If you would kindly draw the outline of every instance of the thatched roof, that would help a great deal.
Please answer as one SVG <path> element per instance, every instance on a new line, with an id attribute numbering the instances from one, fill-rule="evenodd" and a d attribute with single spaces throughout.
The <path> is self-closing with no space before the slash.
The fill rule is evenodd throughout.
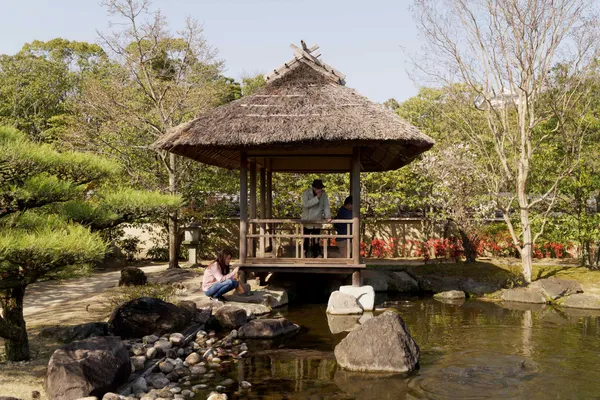
<path id="1" fill-rule="evenodd" d="M 247 151 L 250 157 L 256 157 L 258 162 L 265 164 L 275 171 L 326 172 L 349 171 L 352 146 L 361 146 L 361 171 L 381 171 L 397 169 L 409 163 L 417 156 L 433 146 L 433 140 L 386 108 L 370 101 L 344 85 L 344 75 L 316 58 L 314 54 L 315 47 L 309 49 L 303 44 L 303 49 L 295 47 L 295 58 L 267 76 L 267 85 L 253 94 L 219 107 L 194 120 L 176 127 L 155 143 L 155 147 L 206 163 L 232 169 L 240 168 L 240 151 Z"/>

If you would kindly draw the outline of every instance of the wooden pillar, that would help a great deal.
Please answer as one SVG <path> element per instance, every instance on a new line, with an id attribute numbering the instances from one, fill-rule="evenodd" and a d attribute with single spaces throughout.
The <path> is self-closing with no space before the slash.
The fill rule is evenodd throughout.
<path id="1" fill-rule="evenodd" d="M 264 167 L 260 167 L 260 219 L 265 219 L 266 217 L 266 171 Z M 261 222 L 260 227 L 260 234 L 263 235 L 260 239 L 259 244 L 259 256 L 264 259 L 265 253 L 265 237 L 264 239 L 266 224 Z"/>
<path id="2" fill-rule="evenodd" d="M 353 209 L 352 213 L 353 217 L 353 229 L 352 233 L 353 237 L 352 242 L 352 252 L 353 264 L 357 265 L 360 264 L 360 183 L 360 172 L 361 168 L 360 161 L 360 148 L 355 146 L 353 150 L 351 179 L 352 185 Z M 360 269 L 353 272 L 353 286 L 361 286 Z"/>
<path id="3" fill-rule="evenodd" d="M 272 219 L 273 209 L 272 184 L 272 179 L 273 175 L 271 170 L 268 170 L 266 176 L 266 219 Z M 271 251 L 275 251 L 273 246 L 273 242 L 271 238 L 267 242 L 267 248 L 271 249 Z M 273 234 L 273 225 L 269 224 L 267 227 L 269 234 Z"/>
<path id="4" fill-rule="evenodd" d="M 257 219 L 257 188 L 256 165 L 255 161 L 251 161 L 250 164 L 250 219 Z M 255 245 L 256 241 L 252 238 L 250 241 L 250 247 L 249 252 L 252 257 L 256 257 L 256 247 Z M 256 233 L 255 224 L 250 224 L 250 233 L 252 234 Z"/>
<path id="5" fill-rule="evenodd" d="M 247 155 L 245 152 L 241 152 L 240 157 L 241 161 L 240 162 L 240 231 L 239 254 L 240 264 L 245 264 L 247 255 L 247 235 L 248 221 L 247 223 L 248 215 L 248 174 Z"/>

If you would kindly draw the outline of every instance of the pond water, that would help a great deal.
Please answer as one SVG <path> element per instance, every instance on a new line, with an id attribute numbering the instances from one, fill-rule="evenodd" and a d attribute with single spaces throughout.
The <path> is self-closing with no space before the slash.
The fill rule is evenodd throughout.
<path id="1" fill-rule="evenodd" d="M 283 341 L 264 343 L 249 343 L 253 356 L 222 372 L 223 379 L 246 380 L 252 383 L 252 390 L 245 393 L 228 392 L 230 398 L 259 399 L 526 399 L 579 399 L 600 398 L 600 314 L 581 310 L 558 310 L 549 306 L 525 305 L 505 305 L 471 300 L 461 304 L 446 304 L 430 299 L 415 298 L 386 301 L 384 305 L 398 309 L 421 350 L 420 369 L 408 375 L 386 375 L 354 373 L 338 369 L 332 350 L 346 333 L 331 334 L 325 305 L 304 305 L 278 311 L 290 320 L 303 326 L 301 334 Z"/>

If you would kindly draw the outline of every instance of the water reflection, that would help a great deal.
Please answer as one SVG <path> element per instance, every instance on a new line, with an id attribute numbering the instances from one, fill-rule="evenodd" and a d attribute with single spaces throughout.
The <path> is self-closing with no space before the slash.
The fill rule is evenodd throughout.
<path id="1" fill-rule="evenodd" d="M 354 328 L 361 323 L 356 315 L 343 321 L 328 318 L 323 306 L 304 306 L 286 311 L 287 318 L 304 326 L 303 334 L 255 349 L 251 358 L 239 363 L 228 375 L 234 379 L 250 381 L 254 386 L 249 393 L 230 392 L 230 398 L 266 399 L 453 399 L 525 398 L 531 399 L 598 398 L 600 391 L 600 369 L 595 368 L 600 352 L 600 313 L 580 310 L 561 310 L 542 305 L 499 304 L 468 300 L 462 305 L 441 303 L 430 299 L 410 299 L 386 302 L 385 307 L 394 307 L 400 311 L 411 333 L 421 348 L 420 369 L 409 375 L 384 375 L 355 373 L 338 369 L 333 354 L 333 347 L 346 335 L 345 328 Z"/>

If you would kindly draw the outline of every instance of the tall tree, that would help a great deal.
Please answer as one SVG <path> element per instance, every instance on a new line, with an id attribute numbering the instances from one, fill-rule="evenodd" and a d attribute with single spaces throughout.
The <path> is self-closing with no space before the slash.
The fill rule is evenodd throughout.
<path id="1" fill-rule="evenodd" d="M 498 207 L 502 210 L 513 240 L 521 256 L 524 279 L 531 282 L 533 244 L 543 232 L 548 216 L 555 205 L 559 184 L 573 169 L 579 157 L 581 139 L 588 127 L 585 117 L 589 108 L 589 88 L 586 84 L 587 76 L 596 68 L 598 31 L 597 4 L 592 0 L 415 0 L 414 15 L 425 41 L 426 48 L 416 60 L 417 69 L 437 81 L 449 85 L 459 82 L 469 88 L 464 94 L 481 113 L 486 123 L 483 130 L 466 119 L 464 133 L 473 148 L 487 163 L 489 192 L 495 194 Z M 559 63 L 563 64 L 564 85 L 552 85 L 552 69 Z M 553 158 L 549 164 L 541 154 L 551 149 Z M 533 219 L 537 220 L 539 229 L 532 230 Z M 538 184 L 534 186 L 531 180 L 538 177 Z M 517 208 L 517 218 L 512 214 Z"/>
<path id="2" fill-rule="evenodd" d="M 180 192 L 183 176 L 191 177 L 198 166 L 193 162 L 163 151 L 154 151 L 149 147 L 157 138 L 167 133 L 169 129 L 202 113 L 220 103 L 239 95 L 239 87 L 220 76 L 221 63 L 215 59 L 215 52 L 204 40 L 201 26 L 195 21 L 188 19 L 183 30 L 174 34 L 169 32 L 166 21 L 160 11 L 150 12 L 150 1 L 120 0 L 108 0 L 103 3 L 111 15 L 119 19 L 119 30 L 109 34 L 100 33 L 101 41 L 111 60 L 103 70 L 85 80 L 77 105 L 78 123 L 73 130 L 76 137 L 71 142 L 80 147 L 107 154 L 119 160 L 134 184 L 150 189 L 156 189 L 173 194 Z M 168 219 L 169 245 L 169 268 L 178 267 L 178 253 L 180 238 L 178 212 L 172 212 Z"/>

